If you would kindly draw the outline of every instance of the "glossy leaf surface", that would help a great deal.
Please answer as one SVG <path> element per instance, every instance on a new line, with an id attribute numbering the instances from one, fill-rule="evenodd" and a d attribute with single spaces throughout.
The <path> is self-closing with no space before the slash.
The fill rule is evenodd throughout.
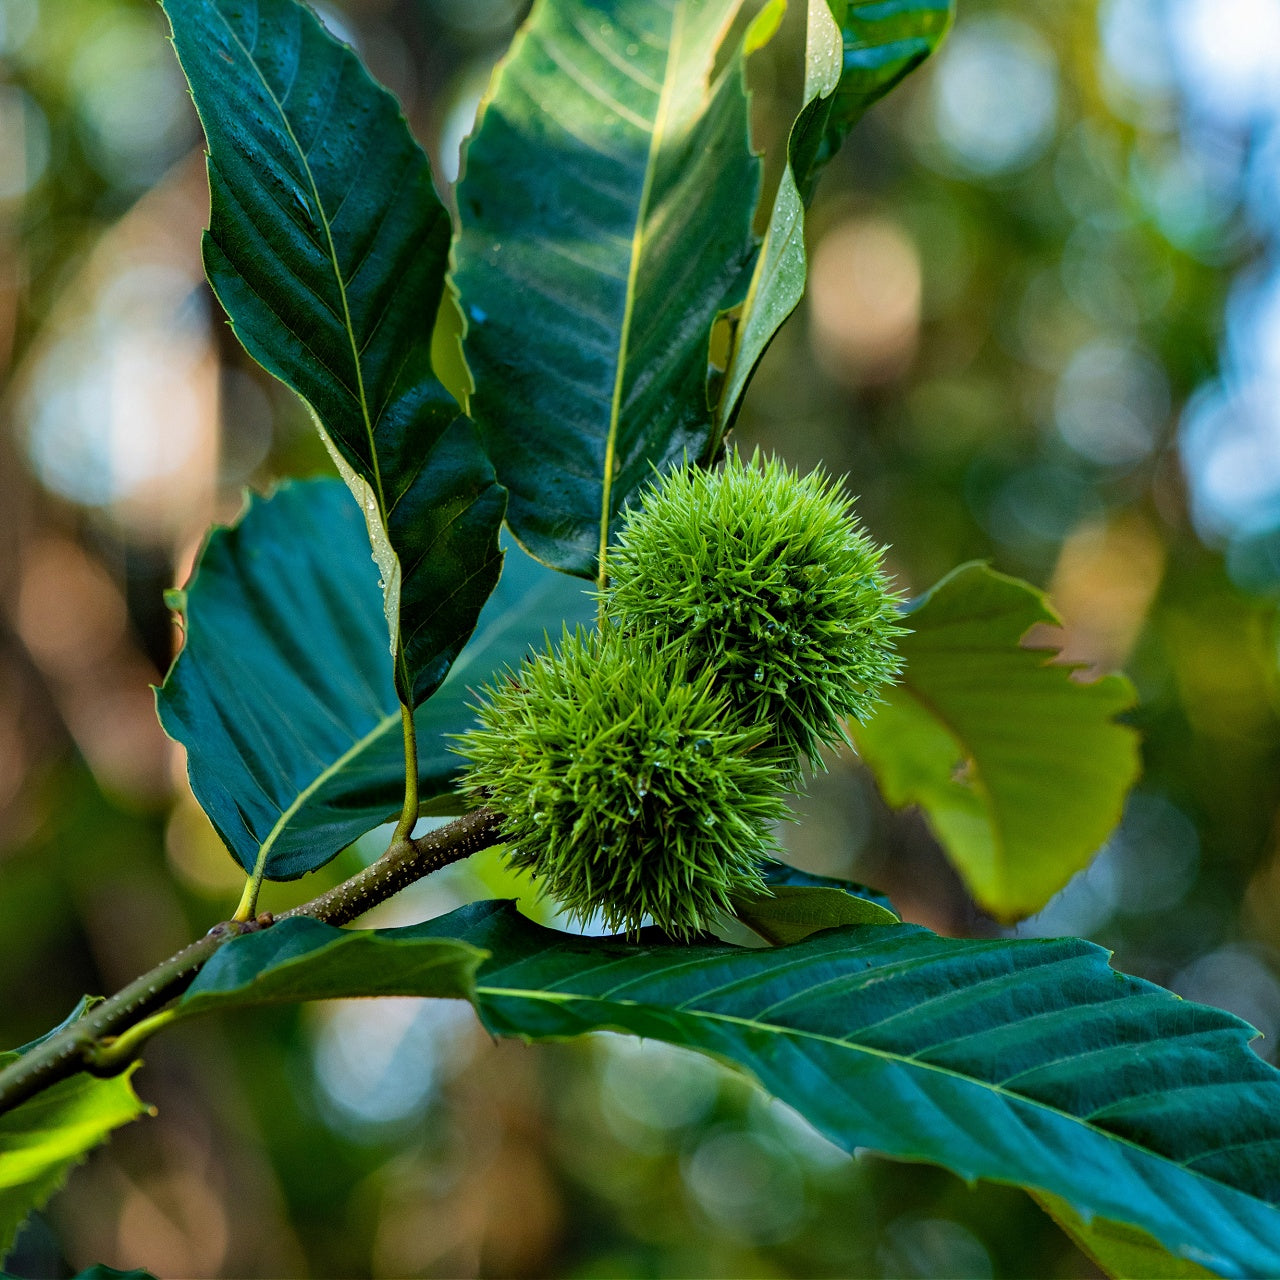
<path id="1" fill-rule="evenodd" d="M 839 82 L 833 95 L 807 119 L 803 117 L 793 138 L 793 161 L 800 190 L 807 201 L 818 175 L 868 108 L 893 89 L 935 51 L 952 24 L 956 9 L 955 0 L 828 0 L 839 28 L 841 41 Z"/>
<path id="2" fill-rule="evenodd" d="M 450 236 L 449 218 L 433 188 L 430 168 L 392 97 L 370 79 L 351 50 L 333 38 L 307 6 L 291 0 L 165 0 L 177 49 L 208 139 L 211 212 L 205 247 L 206 272 L 247 352 L 309 404 L 341 472 L 362 506 L 384 582 L 384 607 L 403 700 L 414 706 L 439 685 L 467 637 L 501 569 L 496 537 L 506 503 L 472 426 L 431 370 L 431 332 L 441 297 Z"/>
<path id="3" fill-rule="evenodd" d="M 1127 678 L 1112 675 L 1085 685 L 1072 678 L 1070 666 L 1048 665 L 1055 651 L 1024 647 L 1021 642 L 1031 626 L 1059 621 L 1043 592 L 976 563 L 958 568 L 912 606 L 903 622 L 913 631 L 899 642 L 906 670 L 872 719 L 850 728 L 859 752 L 874 772 L 887 801 L 897 807 L 918 804 L 979 903 L 1000 918 L 1013 919 L 1036 911 L 1089 861 L 1120 818 L 1123 800 L 1139 772 L 1138 737 L 1114 718 L 1133 704 L 1135 695 Z"/>
<path id="4" fill-rule="evenodd" d="M 811 874 L 782 863 L 772 863 L 763 874 L 772 896 L 735 899 L 736 917 L 772 945 L 783 945 L 799 941 L 820 930 L 854 924 L 889 924 L 899 920 L 886 897 L 851 882 Z"/>
<path id="5" fill-rule="evenodd" d="M 430 967 L 417 992 L 442 995 L 458 974 L 434 964 L 431 939 L 454 939 L 487 953 L 472 994 L 490 1031 L 529 1039 L 562 1038 L 606 1027 L 708 1052 L 742 1067 L 845 1150 L 866 1146 L 897 1158 L 941 1164 L 965 1178 L 1010 1183 L 1061 1198 L 1076 1214 L 1134 1225 L 1176 1256 L 1231 1277 L 1280 1272 L 1280 1074 L 1248 1049 L 1253 1030 L 1230 1014 L 1180 1000 L 1164 990 L 1111 970 L 1104 950 L 1079 939 L 952 940 L 904 923 L 827 930 L 792 946 L 760 951 L 721 946 L 654 946 L 572 936 L 536 926 L 505 903 L 485 902 L 409 930 L 380 930 L 373 947 L 400 936 L 410 952 L 422 946 Z M 291 921 L 227 945 L 184 998 L 191 1010 L 236 1002 L 256 984 L 272 983 L 272 954 L 288 956 L 291 991 L 309 991 L 304 955 L 347 944 L 342 932 L 306 922 Z M 366 971 L 369 989 L 385 989 L 386 974 Z"/>
<path id="6" fill-rule="evenodd" d="M 598 556 L 625 504 L 658 467 L 703 455 L 713 425 L 707 386 L 711 328 L 719 314 L 743 301 L 758 246 L 751 227 L 760 183 L 759 162 L 750 149 L 742 44 L 716 65 L 717 50 L 742 7 L 742 0 L 539 0 L 497 72 L 467 152 L 457 196 L 461 223 L 454 276 L 468 327 L 464 348 L 476 386 L 470 405 L 510 499 L 509 522 L 522 544 L 547 563 L 584 577 L 596 576 Z M 772 9 L 745 42 L 765 38 Z"/>
<path id="7" fill-rule="evenodd" d="M 21 1225 L 32 1210 L 40 1208 L 59 1189 L 72 1168 L 115 1129 L 147 1113 L 148 1108 L 136 1097 L 128 1073 L 107 1080 L 82 1074 L 59 1083 L 0 1116 L 0 1259 L 8 1252 Z M 19 1058 L 17 1053 L 0 1054 L 0 1068 Z"/>
<path id="8" fill-rule="evenodd" d="M 268 848 L 267 875 L 291 879 L 322 864 L 351 841 L 398 812 L 404 791 L 400 712 L 387 655 L 375 566 L 358 509 L 341 481 L 324 479 L 283 485 L 269 498 L 254 498 L 236 526 L 213 530 L 199 559 L 196 575 L 180 598 L 187 642 L 156 698 L 164 730 L 186 747 L 193 791 L 238 862 L 251 871 L 262 847 Z M 420 795 L 424 802 L 448 793 L 461 762 L 449 749 L 449 735 L 471 726 L 468 690 L 519 660 L 550 631 L 589 618 L 594 607 L 576 584 L 513 549 L 473 636 L 442 687 L 418 709 Z"/>

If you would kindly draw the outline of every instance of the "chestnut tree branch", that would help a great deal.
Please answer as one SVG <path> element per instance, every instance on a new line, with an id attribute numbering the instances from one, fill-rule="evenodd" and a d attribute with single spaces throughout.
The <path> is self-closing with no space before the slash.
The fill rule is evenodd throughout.
<path id="1" fill-rule="evenodd" d="M 266 913 L 252 920 L 223 922 L 107 999 L 0 1071 L 0 1114 L 54 1084 L 83 1070 L 114 1075 L 126 1067 L 132 1057 L 111 1053 L 111 1042 L 182 994 L 211 957 L 230 939 L 271 925 L 275 919 Z M 303 916 L 335 925 L 345 925 L 428 874 L 499 842 L 501 818 L 489 808 L 481 808 L 417 839 L 410 837 L 395 840 L 382 857 L 346 881 L 314 899 L 281 914 L 280 919 Z"/>

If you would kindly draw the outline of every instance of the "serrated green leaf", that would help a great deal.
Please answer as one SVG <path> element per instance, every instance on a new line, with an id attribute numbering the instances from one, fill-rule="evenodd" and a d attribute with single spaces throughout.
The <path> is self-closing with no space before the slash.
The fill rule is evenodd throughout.
<path id="1" fill-rule="evenodd" d="M 1138 736 L 1114 718 L 1135 703 L 1129 680 L 1115 674 L 1086 684 L 1074 679 L 1068 666 L 1051 664 L 1053 649 L 1023 647 L 1021 641 L 1034 624 L 1059 622 L 1043 592 L 977 563 L 955 569 L 910 609 L 904 621 L 913 631 L 899 642 L 906 670 L 872 719 L 849 726 L 857 748 L 874 773 L 887 801 L 896 808 L 917 803 L 979 904 L 1007 921 L 1035 912 L 1089 861 L 1119 820 L 1124 798 L 1139 773 Z"/>
<path id="2" fill-rule="evenodd" d="M 843 31 L 825 0 L 808 0 L 803 103 L 762 246 L 752 229 L 761 170 L 750 147 L 743 61 L 772 38 L 784 8 L 777 0 L 762 7 L 727 59 L 716 48 L 743 8 L 740 0 L 616 0 L 588 7 L 575 0 L 540 0 L 497 73 L 466 155 L 459 196 L 461 223 L 454 274 L 469 327 L 465 347 L 477 385 L 471 405 L 511 498 L 511 527 L 537 557 L 571 572 L 592 577 L 621 510 L 654 468 L 715 452 L 767 343 L 802 296 L 805 276 L 802 204 L 823 164 L 860 114 L 935 48 L 951 19 L 951 0 L 895 0 L 837 5 Z M 709 369 L 712 327 L 724 328 L 723 368 Z"/>
<path id="3" fill-rule="evenodd" d="M 476 976 L 473 997 L 485 1026 L 496 1035 L 554 1040 L 606 1028 L 699 1050 L 740 1066 L 846 1151 L 865 1146 L 895 1158 L 940 1164 L 969 1180 L 986 1179 L 1061 1198 L 1078 1215 L 1132 1225 L 1177 1257 L 1226 1276 L 1280 1275 L 1280 1074 L 1248 1049 L 1253 1029 L 1228 1013 L 1186 1002 L 1149 983 L 1112 971 L 1106 951 L 1080 939 L 948 939 L 903 923 L 826 930 L 792 946 L 757 950 L 720 946 L 649 945 L 568 935 L 534 925 L 507 903 L 476 903 L 428 924 L 365 935 L 291 920 L 224 946 L 178 1007 L 191 1012 L 246 1000 L 257 984 L 274 984 L 273 956 L 288 957 L 287 974 L 274 998 L 307 998 L 336 988 L 307 978 L 307 956 L 326 956 L 328 947 L 365 947 L 371 963 L 355 967 L 348 993 L 461 994 L 462 980 L 448 966 L 428 968 L 420 981 L 392 977 L 371 957 L 400 939 L 405 972 L 432 939 L 456 940 L 489 955 Z"/>
<path id="4" fill-rule="evenodd" d="M 7 1254 L 22 1223 L 31 1211 L 42 1207 L 61 1186 L 71 1169 L 114 1130 L 148 1112 L 130 1084 L 131 1071 L 107 1080 L 82 1074 L 61 1082 L 0 1116 L 0 1258 Z M 0 1053 L 0 1069 L 18 1059 L 18 1053 Z"/>
<path id="5" fill-rule="evenodd" d="M 359 510 L 340 480 L 324 479 L 282 485 L 270 498 L 252 498 L 238 524 L 211 532 L 183 597 L 186 643 L 157 695 L 157 710 L 166 732 L 186 747 L 192 789 L 229 849 L 246 870 L 252 870 L 263 847 L 268 877 L 293 878 L 320 865 L 360 835 L 398 812 L 403 796 L 404 767 L 399 705 L 386 652 L 378 587 Z M 512 549 L 473 636 L 440 689 L 417 709 L 420 795 L 426 806 L 448 796 L 462 762 L 449 749 L 449 736 L 472 726 L 469 691 L 543 643 L 545 633 L 591 617 L 593 605 L 577 584 Z"/>
<path id="6" fill-rule="evenodd" d="M 472 425 L 431 370 L 431 332 L 442 294 L 450 236 L 450 220 L 434 190 L 429 165 L 392 97 L 370 79 L 351 50 L 333 38 L 308 7 L 293 0 L 164 0 L 177 50 L 208 139 L 211 212 L 204 248 L 206 272 L 242 343 L 255 360 L 299 394 L 312 410 L 335 462 L 361 506 L 384 583 L 383 601 L 401 700 L 414 707 L 439 685 L 468 636 L 501 568 L 496 536 L 506 502 Z"/>
<path id="7" fill-rule="evenodd" d="M 791 947 L 747 952 L 726 948 L 634 947 L 565 937 L 537 927 L 502 906 L 478 904 L 435 923 L 440 931 L 492 952 L 476 983 L 482 1021 L 496 1034 L 553 1039 L 606 1026 L 695 1048 L 739 1064 L 847 1151 L 863 1145 L 896 1157 L 940 1163 L 968 1179 L 982 1178 L 1050 1191 L 1084 1212 L 1139 1225 L 1175 1254 L 1229 1275 L 1274 1274 L 1280 1262 L 1280 1075 L 1246 1047 L 1253 1030 L 1231 1015 L 1185 1002 L 1151 985 L 1112 971 L 1103 950 L 1080 940 L 955 940 L 905 924 L 826 931 Z"/>
<path id="8" fill-rule="evenodd" d="M 764 877 L 772 895 L 734 899 L 736 917 L 762 938 L 774 945 L 784 945 L 799 941 L 822 929 L 858 924 L 889 924 L 899 920 L 884 896 L 854 883 L 811 874 L 782 863 L 772 863 L 765 870 Z"/>
<path id="9" fill-rule="evenodd" d="M 713 425 L 708 395 L 709 336 L 718 315 L 742 302 L 757 249 L 752 223 L 760 181 L 760 164 L 750 147 L 742 36 L 720 66 L 716 51 L 742 9 L 742 0 L 539 0 L 498 69 L 467 150 L 457 198 L 461 225 L 453 273 L 468 326 L 464 349 L 476 385 L 470 406 L 511 500 L 508 519 L 517 537 L 539 560 L 590 578 L 619 514 L 653 470 L 705 452 Z"/>
<path id="10" fill-rule="evenodd" d="M 944 37 L 954 15 L 954 0 L 877 0 L 851 4 L 844 0 L 807 0 L 804 80 L 801 110 L 790 132 L 787 158 L 745 301 L 735 319 L 735 335 L 716 414 L 716 438 L 721 438 L 730 426 L 750 378 L 769 343 L 802 298 L 806 280 L 804 210 L 821 171 L 861 115 L 930 55 Z"/>

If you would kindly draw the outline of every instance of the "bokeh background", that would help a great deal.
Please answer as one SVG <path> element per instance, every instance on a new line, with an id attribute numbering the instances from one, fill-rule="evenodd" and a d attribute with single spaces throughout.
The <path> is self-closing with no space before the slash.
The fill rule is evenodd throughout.
<path id="1" fill-rule="evenodd" d="M 823 180 L 809 223 L 814 277 L 808 300 L 775 342 L 748 398 L 739 437 L 848 476 L 864 517 L 913 591 L 975 556 L 1050 588 L 1064 618 L 1067 655 L 1100 671 L 1124 667 L 1138 684 L 1146 770 L 1119 831 L 1092 866 L 1020 932 L 1084 934 L 1116 950 L 1118 966 L 1243 1014 L 1270 1037 L 1258 1049 L 1273 1061 L 1279 1025 L 1280 483 L 1280 1 L 1254 0 L 966 0 L 943 54 L 863 121 Z M 185 789 L 182 760 L 155 725 L 151 695 L 176 642 L 161 590 L 185 577 L 207 524 L 235 515 L 243 488 L 327 466 L 300 408 L 241 355 L 200 275 L 199 235 L 208 211 L 198 129 L 158 8 L 147 0 L 0 0 L 0 1043 L 22 1043 L 62 1017 L 82 992 L 111 990 L 232 910 L 241 878 Z M 160 1113 L 119 1134 L 24 1233 L 12 1272 L 58 1276 L 96 1260 L 180 1276 L 1090 1276 L 1093 1269 L 1021 1193 L 865 1155 L 850 1161 L 740 1079 L 693 1055 L 606 1035 L 539 1049 L 488 1041 L 464 1005 L 389 1000 L 312 1007 L 196 1025 L 153 1044 L 139 1086 Z M 322 13 L 399 96 L 446 181 L 491 67 L 520 16 L 519 0 L 329 0 Z M 907 916 L 957 934 L 995 931 L 967 899 L 917 816 L 888 814 L 854 760 L 840 756 L 814 784 L 786 841 L 799 864 L 888 888 Z M 420 918 L 502 886 L 498 867 L 458 868 L 382 910 L 382 923 Z M 318 879 L 338 879 L 375 850 L 349 850 Z M 757 69 L 757 109 L 766 117 L 776 85 Z"/>

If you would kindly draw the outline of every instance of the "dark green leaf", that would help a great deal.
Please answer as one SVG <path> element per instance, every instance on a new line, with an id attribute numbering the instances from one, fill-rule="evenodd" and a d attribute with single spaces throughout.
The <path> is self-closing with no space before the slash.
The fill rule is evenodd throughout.
<path id="1" fill-rule="evenodd" d="M 773 889 L 772 896 L 736 899 L 734 905 L 736 917 L 772 945 L 784 945 L 800 941 L 821 930 L 847 925 L 894 923 L 898 918 L 878 904 L 834 888 L 782 886 Z"/>
<path id="2" fill-rule="evenodd" d="M 1280 1075 L 1246 1047 L 1253 1030 L 1231 1015 L 1190 1003 L 1108 968 L 1106 952 L 1082 940 L 954 940 L 905 924 L 826 931 L 791 947 L 756 952 L 722 948 L 637 947 L 572 938 L 539 928 L 501 905 L 478 904 L 435 923 L 438 930 L 492 952 L 476 984 L 481 1018 L 495 1034 L 557 1038 L 607 1026 L 696 1048 L 738 1063 L 847 1151 L 863 1145 L 899 1158 L 937 1162 L 965 1177 L 1013 1183 L 1059 1195 L 1078 1211 L 1137 1225 L 1175 1254 L 1229 1275 L 1280 1273 Z"/>
<path id="3" fill-rule="evenodd" d="M 0 1259 L 7 1254 L 21 1225 L 32 1210 L 41 1208 L 59 1188 L 72 1168 L 116 1128 L 147 1113 L 148 1109 L 137 1097 L 130 1082 L 132 1071 L 108 1080 L 82 1074 L 61 1082 L 0 1116 Z M 15 1053 L 0 1054 L 0 1069 L 20 1056 Z"/>
<path id="4" fill-rule="evenodd" d="M 773 895 L 735 899 L 735 916 L 772 945 L 783 945 L 799 941 L 820 930 L 845 925 L 894 923 L 899 919 L 884 896 L 847 881 L 813 875 L 781 863 L 771 863 L 764 874 Z"/>
<path id="5" fill-rule="evenodd" d="M 500 66 L 467 149 L 458 199 L 461 226 L 454 277 L 468 324 L 465 351 L 477 387 L 470 404 L 510 499 L 509 522 L 520 541 L 545 563 L 590 578 L 621 510 L 658 467 L 704 454 L 713 427 L 707 381 L 711 330 L 718 315 L 743 301 L 758 248 L 752 225 L 760 181 L 759 162 L 751 150 L 743 72 L 745 49 L 768 34 L 778 12 L 773 5 L 718 66 L 717 49 L 742 8 L 742 0 L 610 0 L 586 6 L 579 0 L 540 0 Z"/>
<path id="6" fill-rule="evenodd" d="M 339 993 L 462 994 L 469 972 L 463 959 L 442 962 L 431 941 L 454 940 L 490 954 L 475 979 L 474 998 L 485 1025 L 495 1034 L 552 1040 L 607 1027 L 703 1051 L 737 1064 L 847 1151 L 866 1146 L 896 1158 L 941 1164 L 967 1179 L 987 1179 L 1058 1197 L 1078 1215 L 1133 1225 L 1177 1257 L 1229 1276 L 1280 1275 L 1280 1074 L 1248 1049 L 1253 1030 L 1230 1014 L 1180 1000 L 1162 989 L 1111 970 L 1106 951 L 1080 939 L 952 940 L 903 923 L 826 930 L 790 947 L 753 950 L 721 946 L 646 945 L 568 935 L 534 925 L 507 903 L 487 902 L 408 929 L 359 936 L 309 922 L 289 921 L 225 946 L 184 998 L 183 1010 Z"/>
<path id="7" fill-rule="evenodd" d="M 868 901 L 882 908 L 896 920 L 898 917 L 888 897 L 878 891 L 847 880 L 806 872 L 785 863 L 775 861 L 768 864 L 763 873 L 765 881 L 770 886 L 783 886 L 830 889 Z"/>
<path id="8" fill-rule="evenodd" d="M 187 642 L 156 698 L 164 730 L 186 747 L 192 789 L 237 860 L 249 871 L 265 846 L 268 876 L 287 879 L 315 868 L 360 835 L 399 811 L 403 794 L 403 754 L 399 708 L 387 655 L 376 573 L 358 508 L 340 481 L 329 479 L 283 485 L 269 499 L 253 498 L 237 525 L 212 531 L 189 586 L 175 602 L 183 611 Z M 546 569 L 516 549 L 508 552 L 503 573 L 469 644 L 439 691 L 418 708 L 420 794 L 427 803 L 448 793 L 462 761 L 449 751 L 449 735 L 471 727 L 468 689 L 518 661 L 564 621 L 586 621 L 593 607 L 578 584 Z"/>
<path id="9" fill-rule="evenodd" d="M 300 917 L 242 937 L 219 949 L 178 1003 L 178 1014 L 185 1016 L 226 1009 L 356 996 L 410 995 L 472 998 L 475 974 L 485 952 L 465 943 L 442 937 L 425 925 L 380 930 L 345 930 Z"/>
<path id="10" fill-rule="evenodd" d="M 431 370 L 431 334 L 442 292 L 450 238 L 449 218 L 434 191 L 429 166 L 392 97 L 368 77 L 352 52 L 328 34 L 310 9 L 294 0 L 164 0 L 177 49 L 208 139 L 211 212 L 205 247 L 206 272 L 242 343 L 255 359 L 299 394 L 312 409 L 335 461 L 362 507 L 384 582 L 384 604 L 402 700 L 414 706 L 439 685 L 467 638 L 501 568 L 496 536 L 506 501 L 471 425 Z"/>
<path id="11" fill-rule="evenodd" d="M 913 606 L 905 620 L 913 632 L 899 642 L 906 665 L 902 680 L 868 722 L 850 726 L 854 740 L 892 806 L 918 804 L 979 903 L 1003 920 L 1035 912 L 1090 859 L 1120 818 L 1124 798 L 1140 771 L 1137 735 L 1114 718 L 1134 703 L 1134 689 L 1123 676 L 1110 676 L 1085 685 L 1072 677 L 1072 667 L 1049 663 L 1054 651 L 1020 644 L 1031 626 L 1059 621 L 1043 592 L 975 563 L 956 569 Z"/>

